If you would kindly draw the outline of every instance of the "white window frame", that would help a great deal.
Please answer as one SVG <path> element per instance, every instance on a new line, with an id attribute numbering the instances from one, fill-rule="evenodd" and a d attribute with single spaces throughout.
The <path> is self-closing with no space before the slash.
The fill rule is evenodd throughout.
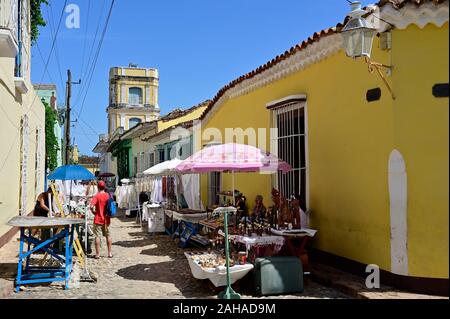
<path id="1" fill-rule="evenodd" d="M 148 168 L 150 168 L 156 165 L 156 153 L 153 151 L 147 153 L 148 157 Z M 152 159 L 153 156 L 153 161 Z"/>
<path id="2" fill-rule="evenodd" d="M 266 107 L 270 109 L 270 127 L 277 129 L 277 125 L 276 116 L 281 113 L 286 113 L 294 109 L 299 108 L 297 109 L 304 108 L 304 134 L 298 134 L 297 136 L 305 136 L 305 168 L 299 168 L 300 170 L 305 169 L 305 188 L 306 210 L 310 210 L 310 190 L 309 147 L 309 138 L 308 115 L 308 107 L 306 95 L 301 95 L 296 95 L 288 96 L 279 100 L 274 101 L 267 103 Z M 273 136 L 271 135 L 270 140 L 272 153 L 277 156 L 279 155 L 278 148 L 278 141 L 279 139 L 277 135 Z M 276 173 L 272 179 L 272 186 L 281 192 L 280 186 L 278 180 L 279 173 Z M 301 179 L 298 184 L 301 185 Z M 291 194 L 285 194 L 289 196 Z M 299 175 L 300 179 L 301 175 Z"/>
<path id="3" fill-rule="evenodd" d="M 217 193 L 220 193 L 223 189 L 223 174 L 220 172 L 211 172 L 207 174 L 208 181 L 207 179 L 208 193 L 208 204 L 210 205 L 214 205 L 218 201 L 220 205 L 220 200 L 218 196 L 217 195 Z M 219 187 L 217 190 L 215 186 L 212 185 L 213 176 L 215 175 L 219 180 Z M 213 196 L 217 197 L 214 199 Z M 215 193 L 215 194 L 212 193 L 216 192 Z"/>
<path id="4" fill-rule="evenodd" d="M 143 104 L 144 92 L 142 88 L 143 87 L 133 86 L 128 88 L 128 104 L 131 106 L 138 106 Z M 137 101 L 133 101 L 131 100 L 132 96 L 136 96 L 131 94 L 133 90 L 138 91 L 140 92 L 137 98 Z"/>

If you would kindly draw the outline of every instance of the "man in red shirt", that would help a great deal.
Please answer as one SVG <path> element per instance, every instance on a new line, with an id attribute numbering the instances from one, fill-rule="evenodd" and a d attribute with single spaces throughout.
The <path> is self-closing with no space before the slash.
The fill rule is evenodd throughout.
<path id="1" fill-rule="evenodd" d="M 110 231 L 109 227 L 110 223 L 110 217 L 106 215 L 106 206 L 110 196 L 105 190 L 106 188 L 105 182 L 101 181 L 98 184 L 98 192 L 93 198 L 91 202 L 91 208 L 95 216 L 94 219 L 94 227 L 93 231 L 95 236 L 96 259 L 100 259 L 100 238 L 103 234 L 107 241 L 108 255 L 109 259 L 113 257 L 112 252 L 112 239 L 110 235 Z"/>

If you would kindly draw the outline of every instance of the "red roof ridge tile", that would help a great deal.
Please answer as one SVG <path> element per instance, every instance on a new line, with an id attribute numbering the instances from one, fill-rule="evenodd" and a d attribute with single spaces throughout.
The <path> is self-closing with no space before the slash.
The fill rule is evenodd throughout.
<path id="1" fill-rule="evenodd" d="M 234 87 L 238 84 L 263 72 L 309 46 L 324 37 L 338 33 L 339 33 L 349 18 L 347 15 L 343 22 L 337 23 L 334 27 L 330 27 L 314 33 L 314 34 L 306 39 L 287 50 L 282 54 L 277 56 L 259 67 L 233 80 L 221 88 L 210 102 L 209 104 L 199 119 L 203 120 L 212 108 L 225 93 L 225 92 Z M 381 0 L 374 6 L 382 7 L 388 4 L 392 5 L 394 9 L 401 9 L 406 4 L 412 2 L 418 6 L 428 2 L 432 2 L 436 5 L 449 1 L 450 0 Z"/>

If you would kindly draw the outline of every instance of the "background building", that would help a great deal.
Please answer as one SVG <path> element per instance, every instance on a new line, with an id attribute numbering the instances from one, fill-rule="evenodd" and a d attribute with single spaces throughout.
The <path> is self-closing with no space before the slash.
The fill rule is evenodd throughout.
<path id="1" fill-rule="evenodd" d="M 78 159 L 78 164 L 83 166 L 91 172 L 91 173 L 95 175 L 98 171 L 99 173 L 99 160 L 98 156 L 92 156 L 80 155 Z"/>
<path id="2" fill-rule="evenodd" d="M 121 127 L 126 131 L 141 123 L 153 121 L 159 117 L 160 111 L 158 103 L 158 93 L 159 81 L 158 70 L 154 69 L 131 67 L 115 67 L 110 69 L 109 84 L 109 105 L 107 109 L 108 117 L 108 131 L 110 138 L 117 128 Z"/>
<path id="3" fill-rule="evenodd" d="M 57 114 L 57 123 L 55 123 L 54 132 L 58 142 L 57 161 L 57 167 L 62 166 L 62 140 L 63 136 L 62 135 L 63 131 L 62 127 L 61 118 L 59 115 L 61 111 L 58 107 L 57 92 L 57 88 L 55 84 L 34 84 L 33 86 L 38 95 L 39 98 L 47 103 Z"/>
<path id="4" fill-rule="evenodd" d="M 126 142 L 116 144 L 114 157 L 108 149 L 111 143 L 116 140 L 125 132 L 135 127 L 140 124 L 155 121 L 160 117 L 160 109 L 158 101 L 159 75 L 157 69 L 151 68 L 139 68 L 131 65 L 128 67 L 114 67 L 110 69 L 109 80 L 109 105 L 107 109 L 108 119 L 108 135 L 102 134 L 99 139 L 99 143 L 94 147 L 93 152 L 100 155 L 100 173 L 117 173 L 120 166 L 122 175 L 126 176 L 130 175 L 127 169 L 132 165 L 132 156 L 128 153 L 131 148 Z"/>

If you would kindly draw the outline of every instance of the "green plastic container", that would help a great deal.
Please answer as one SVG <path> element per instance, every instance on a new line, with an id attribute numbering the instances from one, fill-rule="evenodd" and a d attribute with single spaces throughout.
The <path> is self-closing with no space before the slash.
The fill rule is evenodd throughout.
<path id="1" fill-rule="evenodd" d="M 274 295 L 294 293 L 303 293 L 304 289 L 303 271 L 302 264 L 299 258 L 295 257 L 269 257 L 265 258 L 259 258 L 255 260 L 255 289 L 257 294 L 262 295 Z"/>

